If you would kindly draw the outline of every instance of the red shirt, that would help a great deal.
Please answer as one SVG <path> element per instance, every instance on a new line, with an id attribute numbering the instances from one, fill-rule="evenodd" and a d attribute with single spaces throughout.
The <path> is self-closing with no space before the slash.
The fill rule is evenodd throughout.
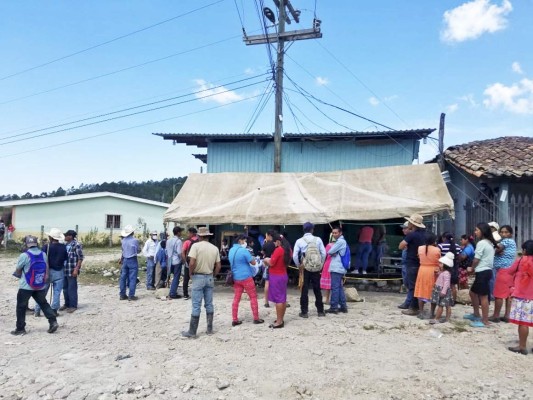
<path id="1" fill-rule="evenodd" d="M 529 300 L 533 300 L 533 256 L 523 256 L 518 259 L 505 271 L 514 277 L 514 289 L 511 295 L 513 297 Z"/>
<path id="2" fill-rule="evenodd" d="M 373 227 L 368 226 L 364 226 L 360 231 L 359 240 L 360 243 L 371 243 L 374 231 Z"/>
<path id="3" fill-rule="evenodd" d="M 274 251 L 271 258 L 269 270 L 269 274 L 276 275 L 287 275 L 287 266 L 284 261 L 284 257 L 285 253 L 284 249 L 280 245 Z"/>

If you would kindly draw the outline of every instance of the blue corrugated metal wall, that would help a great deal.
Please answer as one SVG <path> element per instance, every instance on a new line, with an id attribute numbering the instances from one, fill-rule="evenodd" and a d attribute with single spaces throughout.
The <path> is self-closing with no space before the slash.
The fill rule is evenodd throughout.
<path id="1" fill-rule="evenodd" d="M 282 143 L 282 172 L 314 172 L 380 167 L 399 165 L 410 165 L 417 156 L 416 140 L 403 140 L 399 142 L 369 141 L 310 142 L 292 142 Z M 256 143 L 252 142 L 232 143 L 215 143 L 209 143 L 208 152 L 208 164 L 207 169 L 208 173 L 227 172 L 273 172 L 273 143 Z"/>

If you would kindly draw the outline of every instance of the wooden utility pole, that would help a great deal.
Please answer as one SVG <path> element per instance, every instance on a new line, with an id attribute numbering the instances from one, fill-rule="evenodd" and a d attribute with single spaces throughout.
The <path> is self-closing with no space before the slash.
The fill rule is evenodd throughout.
<path id="1" fill-rule="evenodd" d="M 321 38 L 320 25 L 321 21 L 315 19 L 313 22 L 313 29 L 308 29 L 285 32 L 285 23 L 291 21 L 287 17 L 286 6 L 294 20 L 298 24 L 300 12 L 294 9 L 289 0 L 273 0 L 279 10 L 278 19 L 278 32 L 274 34 L 248 36 L 245 34 L 243 40 L 248 45 L 278 43 L 275 73 L 275 121 L 274 144 L 274 172 L 281 172 L 281 141 L 283 133 L 283 83 L 284 61 L 284 43 L 287 41 L 292 41 L 316 38 Z M 275 21 L 271 10 L 265 7 L 263 11 L 269 20 L 274 23 Z"/>
<path id="2" fill-rule="evenodd" d="M 445 168 L 444 157 L 444 140 L 445 118 L 445 113 L 441 113 L 440 120 L 439 128 L 438 149 L 438 156 L 437 158 L 439 167 L 441 172 L 443 172 Z"/>

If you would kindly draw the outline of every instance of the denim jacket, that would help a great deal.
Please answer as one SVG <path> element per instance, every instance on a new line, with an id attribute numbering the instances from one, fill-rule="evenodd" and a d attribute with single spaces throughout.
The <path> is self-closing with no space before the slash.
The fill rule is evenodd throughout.
<path id="1" fill-rule="evenodd" d="M 330 274 L 331 272 L 338 273 L 343 274 L 343 275 L 347 272 L 342 263 L 341 256 L 345 253 L 347 246 L 346 242 L 342 234 L 333 245 L 327 253 L 331 256 L 331 260 L 329 268 Z"/>

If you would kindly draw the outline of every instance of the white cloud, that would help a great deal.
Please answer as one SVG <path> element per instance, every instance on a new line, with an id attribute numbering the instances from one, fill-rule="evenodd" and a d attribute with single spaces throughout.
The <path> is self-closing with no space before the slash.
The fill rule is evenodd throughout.
<path id="1" fill-rule="evenodd" d="M 478 106 L 478 103 L 476 102 L 473 94 L 466 94 L 468 95 L 461 96 L 459 99 L 467 103 L 468 103 L 471 108 L 474 108 Z"/>
<path id="2" fill-rule="evenodd" d="M 487 97 L 483 102 L 484 106 L 490 109 L 498 109 L 500 108 L 516 114 L 533 114 L 533 80 L 527 79 L 522 79 L 521 81 L 510 86 L 506 86 L 501 83 L 496 83 L 491 85 L 484 91 L 484 95 Z"/>
<path id="3" fill-rule="evenodd" d="M 373 106 L 376 106 L 380 104 L 380 102 L 377 98 L 373 97 L 371 97 L 368 99 L 369 103 Z"/>
<path id="4" fill-rule="evenodd" d="M 450 114 L 456 112 L 458 110 L 459 106 L 457 103 L 456 103 L 446 106 L 446 112 Z"/>
<path id="5" fill-rule="evenodd" d="M 327 78 L 318 76 L 317 78 L 316 76 L 315 83 L 319 86 L 325 86 L 329 84 L 329 79 Z"/>
<path id="6" fill-rule="evenodd" d="M 249 67 L 250 68 L 246 68 L 244 71 L 244 72 L 246 75 L 250 75 L 254 74 L 255 70 L 254 72 L 254 69 Z"/>
<path id="7" fill-rule="evenodd" d="M 213 101 L 220 104 L 226 104 L 243 99 L 244 97 L 233 91 L 229 90 L 223 86 L 215 87 L 215 85 L 209 83 L 202 79 L 198 79 L 194 82 L 199 86 L 198 90 L 203 92 L 196 93 L 196 98 L 200 99 L 205 102 L 209 101 Z"/>
<path id="8" fill-rule="evenodd" d="M 476 39 L 485 33 L 493 33 L 506 28 L 507 24 L 506 16 L 512 11 L 513 7 L 509 0 L 503 0 L 501 7 L 495 4 L 491 4 L 491 0 L 473 0 L 444 13 L 444 19 L 445 27 L 441 34 L 441 40 L 450 43 Z"/>
<path id="9" fill-rule="evenodd" d="M 524 74 L 524 73 L 520 64 L 521 63 L 515 62 L 512 63 L 512 68 L 513 72 L 517 73 L 518 74 Z"/>
<path id="10" fill-rule="evenodd" d="M 396 95 L 390 95 L 392 96 L 385 97 L 384 100 L 385 102 L 389 102 L 394 100 L 398 98 L 400 96 Z"/>

